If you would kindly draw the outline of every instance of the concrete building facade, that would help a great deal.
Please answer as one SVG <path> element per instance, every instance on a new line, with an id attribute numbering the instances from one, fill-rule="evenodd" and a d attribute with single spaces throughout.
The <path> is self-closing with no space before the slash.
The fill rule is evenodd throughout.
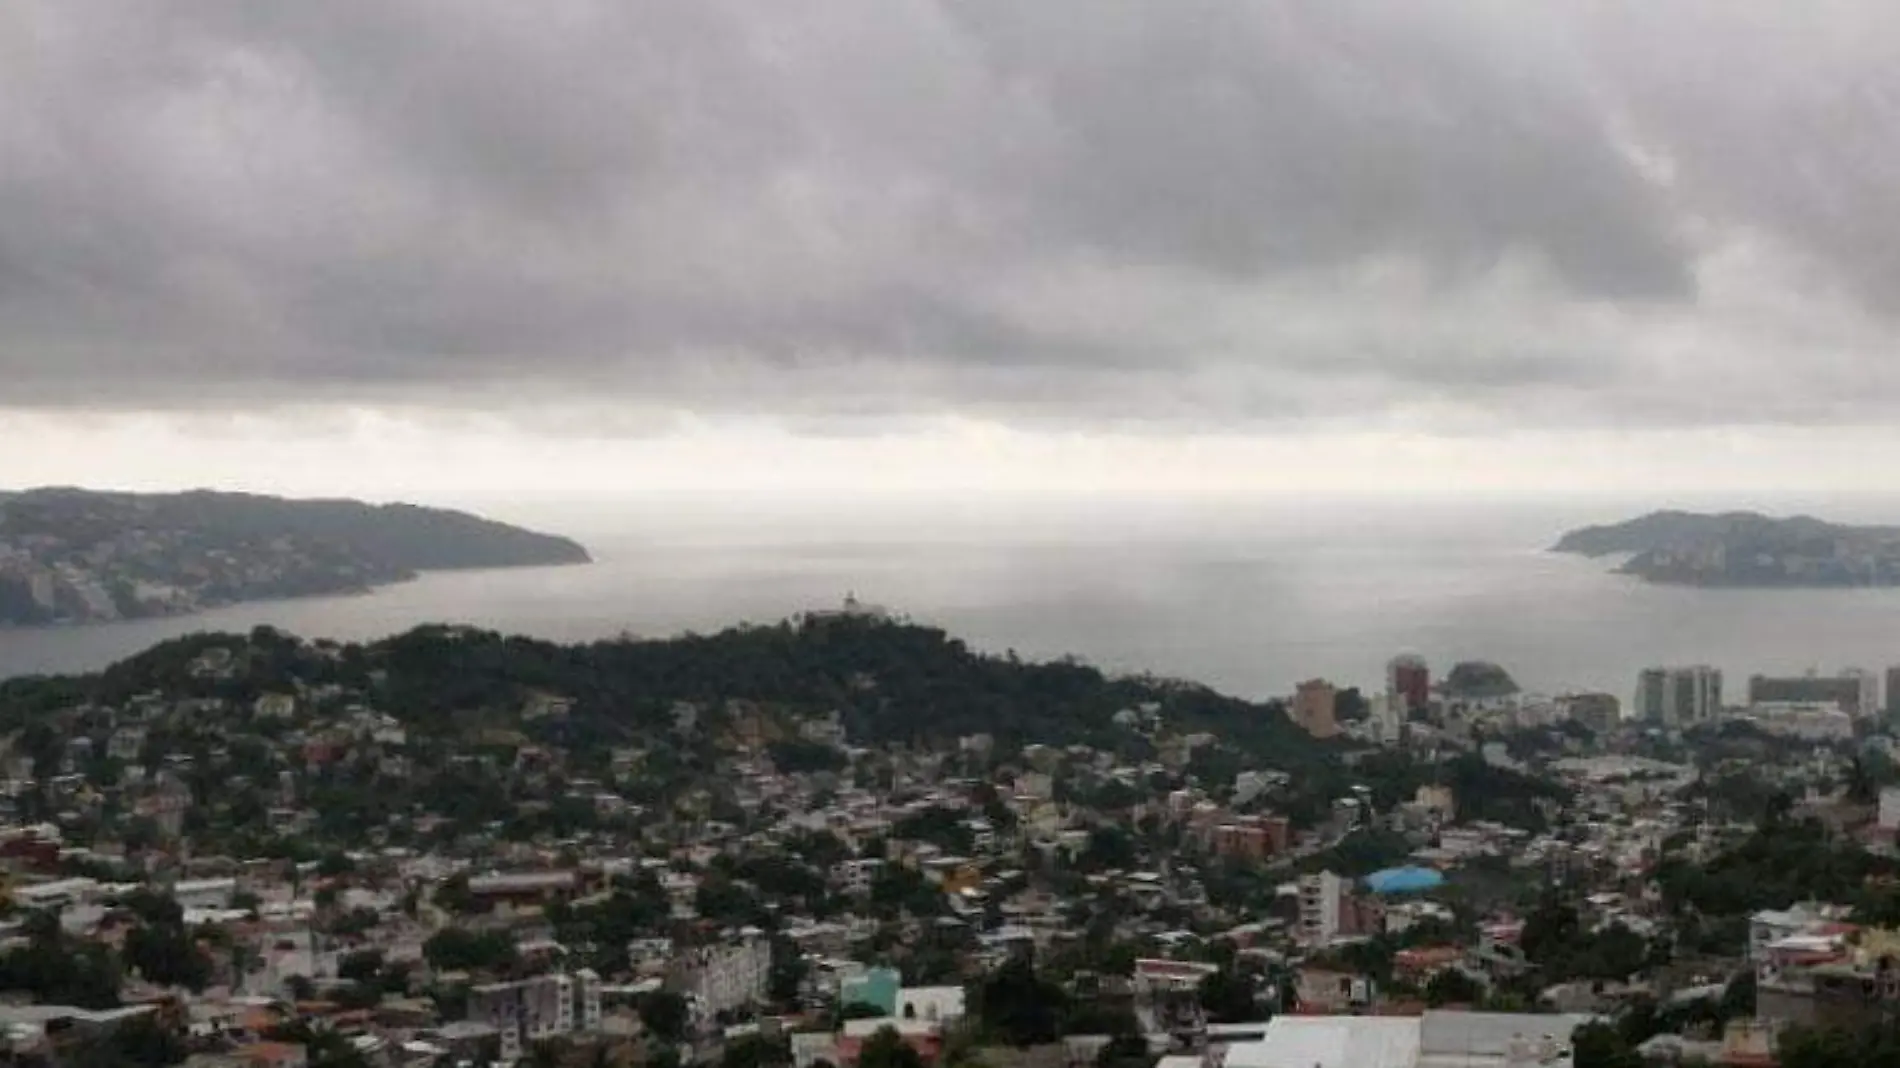
<path id="1" fill-rule="evenodd" d="M 598 1030 L 601 1020 L 601 983 L 598 975 L 588 968 L 574 973 L 554 973 L 515 981 L 484 984 L 469 989 L 468 1020 L 495 1028 L 501 1037 L 501 1060 L 511 1063 L 522 1057 L 533 1042 L 557 1035 Z"/>
<path id="2" fill-rule="evenodd" d="M 1879 678 L 1871 672 L 1849 667 L 1833 675 L 1810 674 L 1795 676 L 1754 675 L 1749 678 L 1748 689 L 1748 704 L 1801 704 L 1832 703 L 1851 716 L 1862 717 L 1876 715 L 1879 708 Z"/>
<path id="3" fill-rule="evenodd" d="M 1331 738 L 1339 733 L 1336 717 L 1337 691 L 1331 683 L 1316 678 L 1298 684 L 1289 713 L 1294 722 L 1310 735 L 1319 738 Z"/>
<path id="4" fill-rule="evenodd" d="M 1722 672 L 1706 664 L 1681 667 L 1654 667 L 1643 670 L 1639 675 L 1635 706 L 1637 716 L 1640 720 L 1665 726 L 1681 728 L 1712 720 L 1720 715 L 1723 709 Z"/>
<path id="5" fill-rule="evenodd" d="M 768 990 L 771 960 L 770 942 L 763 937 L 751 936 L 718 945 L 697 947 L 689 952 L 680 963 L 677 980 L 682 992 L 695 999 L 701 1012 L 710 1016 L 765 1002 Z"/>

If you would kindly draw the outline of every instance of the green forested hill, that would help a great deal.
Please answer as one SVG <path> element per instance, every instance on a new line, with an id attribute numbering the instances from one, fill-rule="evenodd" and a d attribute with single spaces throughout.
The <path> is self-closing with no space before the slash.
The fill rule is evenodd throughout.
<path id="1" fill-rule="evenodd" d="M 1116 712 L 1151 702 L 1161 705 L 1176 731 L 1206 730 L 1266 760 L 1302 760 L 1330 750 L 1289 723 L 1280 704 L 1247 702 L 1193 684 L 1143 677 L 1114 677 L 1074 660 L 1035 662 L 977 652 L 936 628 L 869 618 L 834 616 L 728 629 L 715 634 L 566 645 L 463 628 L 430 626 L 370 644 L 307 643 L 264 629 L 249 635 L 197 634 L 158 646 L 96 675 L 58 680 L 18 680 L 0 689 L 0 717 L 18 719 L 50 704 L 86 698 L 114 704 L 147 692 L 227 698 L 242 704 L 266 693 L 332 684 L 374 695 L 376 707 L 426 731 L 450 732 L 472 715 L 512 715 L 537 694 L 571 699 L 566 730 L 578 741 L 608 743 L 663 729 L 679 701 L 714 710 L 736 701 L 803 714 L 839 711 L 852 737 L 867 742 L 948 741 L 967 734 L 990 733 L 1003 742 L 1078 743 L 1113 733 Z M 191 665 L 208 648 L 235 649 L 237 667 L 224 678 L 194 676 Z"/>

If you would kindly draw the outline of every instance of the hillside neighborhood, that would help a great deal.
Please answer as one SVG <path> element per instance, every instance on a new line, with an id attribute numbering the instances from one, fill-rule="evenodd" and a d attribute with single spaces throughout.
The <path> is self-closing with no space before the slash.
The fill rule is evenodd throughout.
<path id="1" fill-rule="evenodd" d="M 1653 1061 L 1799 1065 L 1824 1037 L 1889 1021 L 1900 906 L 1900 784 L 1890 735 L 1791 747 L 1744 723 L 1691 731 L 1591 716 L 1591 702 L 1454 701 L 1404 680 L 1370 700 L 1302 685 L 1294 705 L 1224 706 L 1186 684 L 1116 682 L 1077 665 L 1019 665 L 977 656 L 935 633 L 853 609 L 706 638 L 566 648 L 441 627 L 365 647 L 306 642 L 269 630 L 175 641 L 94 678 L 0 684 L 0 862 L 7 872 L 0 1015 L 8 1055 L 22 1062 L 265 1065 L 585 1064 L 1135 1066 L 1143 1068 L 1616 1065 Z M 1075 712 L 1067 736 L 1027 741 L 1015 704 L 1046 699 Z M 616 664 L 645 700 L 610 707 L 597 672 Z M 932 694 L 986 732 L 911 713 L 916 694 Z"/>

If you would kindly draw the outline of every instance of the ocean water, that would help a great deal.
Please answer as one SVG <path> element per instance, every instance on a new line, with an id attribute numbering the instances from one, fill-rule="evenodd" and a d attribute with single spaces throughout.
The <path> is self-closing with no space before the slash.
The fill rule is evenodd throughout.
<path id="1" fill-rule="evenodd" d="M 773 505 L 668 502 L 664 507 L 489 507 L 489 513 L 581 536 L 598 559 L 593 566 L 436 574 L 366 595 L 241 605 L 193 617 L 76 628 L 0 630 L 0 675 L 95 669 L 178 633 L 270 625 L 308 636 L 368 640 L 426 622 L 452 621 L 564 640 L 702 631 L 836 605 L 846 593 L 949 630 L 979 647 L 1037 657 L 1072 654 L 1110 670 L 1189 677 L 1250 698 L 1286 694 L 1301 679 L 1323 676 L 1344 685 L 1381 686 L 1385 660 L 1402 650 L 1418 652 L 1440 673 L 1461 658 L 1497 660 L 1531 692 L 1605 689 L 1628 700 L 1637 670 L 1650 663 L 1712 663 L 1728 671 L 1734 691 L 1749 672 L 1900 664 L 1900 590 L 1707 590 L 1650 586 L 1611 572 L 1611 564 L 1544 551 L 1567 527 L 1632 515 L 1640 506 L 1597 502 L 1281 501 L 1246 502 L 809 502 Z M 1841 518 L 1896 518 L 1900 511 L 1863 503 Z"/>

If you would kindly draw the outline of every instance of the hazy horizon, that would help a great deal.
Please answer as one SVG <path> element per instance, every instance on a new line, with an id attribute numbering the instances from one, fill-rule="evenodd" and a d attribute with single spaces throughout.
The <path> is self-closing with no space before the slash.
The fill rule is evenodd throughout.
<path id="1" fill-rule="evenodd" d="M 415 584 L 341 607 L 328 624 L 362 632 L 433 609 L 558 631 L 570 611 L 601 627 L 645 586 L 665 588 L 656 626 L 795 606 L 904 560 L 906 591 L 993 639 L 1178 662 L 1261 687 L 1231 636 L 1205 659 L 1188 651 L 1196 597 L 1364 598 L 1327 620 L 1315 670 L 1344 670 L 1392 639 L 1362 573 L 1426 561 L 1416 607 L 1438 643 L 1576 641 L 1588 623 L 1554 624 L 1491 577 L 1517 574 L 1527 596 L 1580 596 L 1618 628 L 1639 608 L 1693 629 L 1705 598 L 1640 590 L 1538 555 L 1564 528 L 1667 507 L 1800 511 L 1842 521 L 1900 521 L 1890 470 L 1900 458 L 1900 363 L 1891 358 L 1900 306 L 1899 66 L 1888 55 L 1900 9 L 1874 0 L 1829 0 L 1818 13 L 1755 0 L 1688 0 L 1665 7 L 1372 0 L 831 0 L 795 9 L 740 0 L 520 3 L 353 0 L 287 7 L 214 0 L 151 5 L 28 0 L 0 9 L 0 454 L 0 486 L 231 490 L 446 505 L 656 557 L 707 584 L 698 592 L 640 568 Z M 1746 657 L 1770 633 L 1817 657 L 1826 627 L 1783 631 L 1780 615 L 1837 603 L 1790 592 L 1745 604 L 1771 618 L 1710 640 Z M 1233 603 L 1227 625 L 1261 627 L 1297 654 L 1302 634 Z M 1579 674 L 1595 678 L 1625 655 L 1618 639 Z M 1122 588 L 1124 569 L 1182 589 Z M 622 583 L 601 600 L 575 574 Z"/>
<path id="2" fill-rule="evenodd" d="M 1605 502 L 1542 504 L 1521 498 L 1429 505 L 1403 500 L 1037 501 L 1032 508 L 917 500 L 842 513 L 825 500 L 774 506 L 751 498 L 633 511 L 561 510 L 533 504 L 487 512 L 579 537 L 597 557 L 592 566 L 435 573 L 367 595 L 249 603 L 171 619 L 0 632 L 0 674 L 95 669 L 179 633 L 273 625 L 305 637 L 371 640 L 427 623 L 462 623 L 563 641 L 595 640 L 628 631 L 650 638 L 764 622 L 837 605 L 847 593 L 948 631 L 981 649 L 1040 657 L 1075 655 L 1111 671 L 1181 676 L 1250 698 L 1280 697 L 1309 676 L 1376 689 L 1388 657 L 1403 650 L 1424 652 L 1440 672 L 1461 659 L 1496 659 L 1533 692 L 1605 689 L 1628 701 L 1636 671 L 1655 663 L 1714 663 L 1734 675 L 1886 665 L 1899 657 L 1885 637 L 1900 630 L 1900 589 L 1711 589 L 1652 585 L 1612 572 L 1616 561 L 1555 554 L 1546 550 L 1570 526 L 1623 517 Z M 1897 514 L 1868 499 L 1866 518 Z"/>

